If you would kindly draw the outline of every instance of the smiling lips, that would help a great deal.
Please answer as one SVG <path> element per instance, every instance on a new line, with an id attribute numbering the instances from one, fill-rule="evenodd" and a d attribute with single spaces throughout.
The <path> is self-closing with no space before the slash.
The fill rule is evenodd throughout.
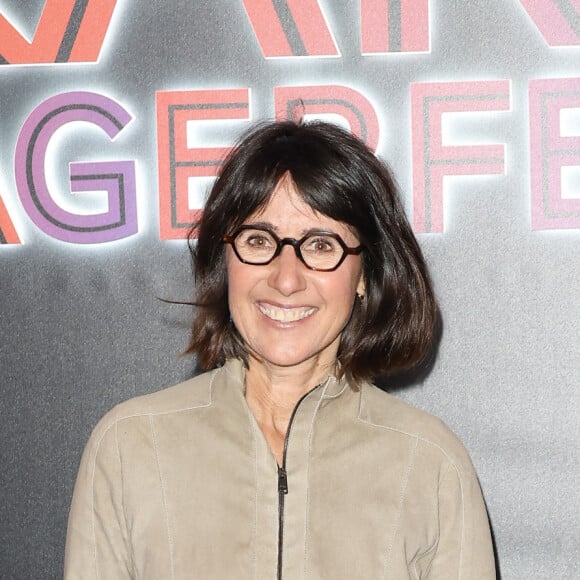
<path id="1" fill-rule="evenodd" d="M 314 313 L 317 309 L 312 307 L 284 308 L 276 307 L 272 305 L 268 305 L 261 303 L 257 304 L 259 310 L 267 317 L 277 322 L 284 322 L 286 323 L 299 321 L 306 318 Z"/>

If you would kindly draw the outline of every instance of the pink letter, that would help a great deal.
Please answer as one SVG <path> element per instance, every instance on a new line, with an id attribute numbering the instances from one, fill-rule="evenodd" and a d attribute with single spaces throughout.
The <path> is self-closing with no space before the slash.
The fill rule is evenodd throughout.
<path id="1" fill-rule="evenodd" d="M 57 239 L 74 243 L 99 243 L 125 238 L 137 232 L 135 169 L 133 161 L 119 161 L 70 164 L 71 188 L 73 192 L 93 190 L 107 190 L 108 212 L 89 215 L 79 215 L 68 212 L 56 204 L 49 191 L 45 174 L 45 156 L 50 139 L 58 129 L 69 122 L 84 121 L 99 126 L 112 139 L 130 122 L 131 116 L 121 105 L 102 95 L 85 92 L 71 92 L 52 97 L 43 102 L 32 112 L 23 125 L 17 143 L 15 157 L 15 173 L 17 189 L 23 205 L 29 217 L 45 233 Z"/>
<path id="2" fill-rule="evenodd" d="M 580 77 L 567 79 L 551 79 L 531 80 L 529 84 L 530 124 L 530 146 L 532 218 L 532 228 L 536 230 L 574 228 L 580 228 L 580 191 L 575 199 L 562 199 L 562 170 L 567 167 L 577 167 L 580 171 L 580 132 L 573 136 L 562 136 L 561 112 L 567 109 L 580 109 Z"/>
<path id="3" fill-rule="evenodd" d="M 361 49 L 363 54 L 382 54 L 390 52 L 428 52 L 430 35 L 429 26 L 429 0 L 361 0 Z"/>
<path id="4" fill-rule="evenodd" d="M 434 83 L 412 83 L 411 88 L 412 144 L 413 152 L 414 229 L 418 233 L 439 233 L 444 231 L 443 201 L 444 176 L 455 175 L 503 174 L 505 169 L 504 145 L 480 145 L 444 146 L 442 140 L 442 117 L 444 113 L 479 111 L 507 111 L 510 107 L 510 88 L 509 81 L 495 81 Z"/>
<path id="5" fill-rule="evenodd" d="M 567 46 L 580 46 L 580 0 L 565 0 L 561 1 L 549 0 L 520 0 L 522 5 L 547 43 L 550 47 Z"/>

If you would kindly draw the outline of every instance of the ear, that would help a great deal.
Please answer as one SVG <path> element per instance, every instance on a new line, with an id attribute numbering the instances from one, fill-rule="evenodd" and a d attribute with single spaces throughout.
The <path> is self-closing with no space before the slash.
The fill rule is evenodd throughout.
<path id="1" fill-rule="evenodd" d="M 359 281 L 356 289 L 356 293 L 359 298 L 364 298 L 366 289 L 364 279 L 363 273 L 361 272 Z"/>

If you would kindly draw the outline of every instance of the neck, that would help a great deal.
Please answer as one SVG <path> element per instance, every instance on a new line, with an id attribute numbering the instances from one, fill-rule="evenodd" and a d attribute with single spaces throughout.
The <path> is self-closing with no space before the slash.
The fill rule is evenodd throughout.
<path id="1" fill-rule="evenodd" d="M 268 442 L 271 449 L 279 464 L 281 464 L 284 442 L 293 410 L 301 397 L 318 385 L 335 370 L 326 366 L 310 365 L 304 368 L 295 368 L 275 367 L 250 358 L 250 364 L 245 379 L 245 396 L 248 404 Z"/>

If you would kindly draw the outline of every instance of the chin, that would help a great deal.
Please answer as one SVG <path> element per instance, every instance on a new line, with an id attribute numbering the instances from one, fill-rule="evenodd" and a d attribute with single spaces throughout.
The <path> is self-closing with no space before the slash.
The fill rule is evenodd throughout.
<path id="1" fill-rule="evenodd" d="M 272 350 L 267 351 L 263 350 L 254 356 L 258 362 L 269 365 L 285 368 L 290 368 L 299 366 L 305 364 L 311 363 L 319 365 L 331 358 L 332 362 L 329 366 L 333 366 L 336 356 L 324 351 L 297 352 L 289 353 L 287 348 L 279 351 L 277 350 L 273 352 Z"/>
<path id="2" fill-rule="evenodd" d="M 274 366 L 283 367 L 287 367 L 287 368 L 299 365 L 302 363 L 307 361 L 309 357 L 289 356 L 286 354 L 274 355 L 276 354 L 266 354 L 254 357 L 259 361 L 265 364 Z"/>

